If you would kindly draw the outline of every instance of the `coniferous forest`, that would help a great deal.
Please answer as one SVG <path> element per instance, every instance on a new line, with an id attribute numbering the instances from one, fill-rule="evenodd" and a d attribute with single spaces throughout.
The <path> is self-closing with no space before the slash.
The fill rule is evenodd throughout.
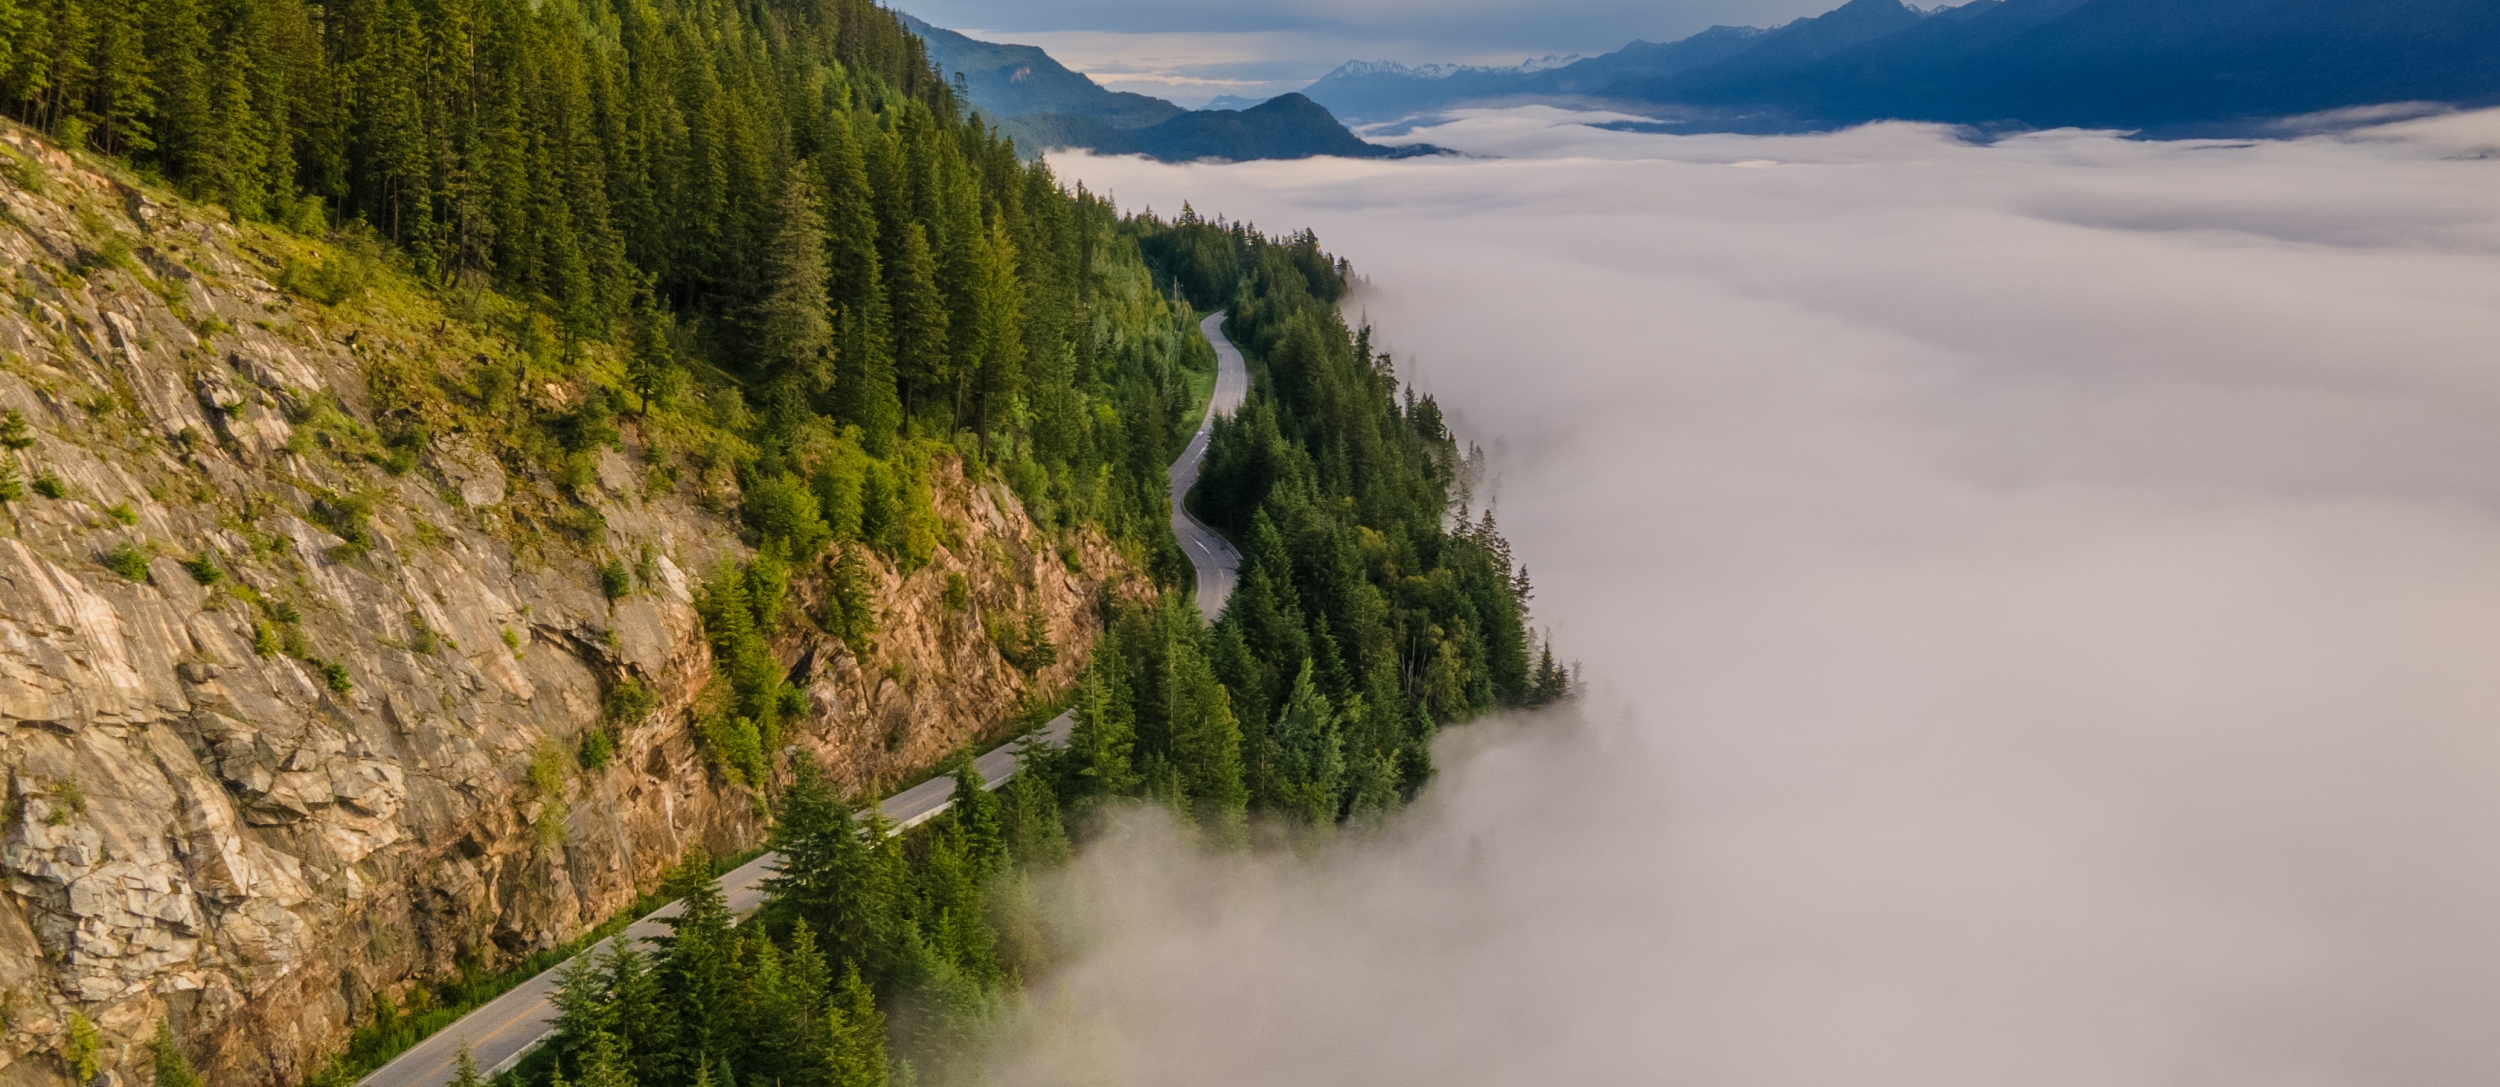
<path id="1" fill-rule="evenodd" d="M 585 1085 L 856 1085 L 968 1079 L 983 1017 L 1047 960 L 1025 873 L 1063 861 L 1107 803 L 1165 804 L 1221 849 L 1378 818 L 1425 784 L 1434 729 L 1488 710 L 1563 698 L 1570 680 L 1527 632 L 1528 581 L 1492 522 L 1465 512 L 1465 466 L 1434 402 L 1402 393 L 1389 360 L 1338 315 L 1350 273 L 1309 235 L 1270 237 L 1242 223 L 1120 214 L 1108 198 L 1064 185 L 972 114 L 890 12 L 858 0 L 0 0 L 0 110 L 233 218 L 329 239 L 335 258 L 287 270 L 280 285 L 311 302 L 334 303 L 381 275 L 407 278 L 524 348 L 513 362 L 446 360 L 441 373 L 377 374 L 377 427 L 386 450 L 420 446 L 429 427 L 479 428 L 564 481 L 627 420 L 702 445 L 757 553 L 709 575 L 697 603 L 725 692 L 695 722 L 715 772 L 760 789 L 785 866 L 762 915 L 740 924 L 711 888 L 712 860 L 687 857 L 670 887 L 688 906 L 658 952 L 581 957 L 569 968 L 557 1041 L 515 1075 Z M 927 479 L 943 460 L 1002 479 L 1045 526 L 1094 525 L 1136 557 L 1163 592 L 1102 602 L 1110 626 L 1069 698 L 1077 729 L 996 794 L 966 784 L 950 814 L 901 836 L 873 832 L 812 765 L 776 756 L 804 703 L 788 690 L 774 632 L 809 622 L 856 646 L 875 632 L 862 549 L 909 569 L 938 545 Z M 1182 598 L 1188 572 L 1169 531 L 1163 471 L 1195 422 L 1186 373 L 1213 366 L 1193 314 L 1222 307 L 1253 363 L 1254 391 L 1239 416 L 1220 422 L 1194 504 L 1245 556 L 1239 587 L 1211 630 Z M 571 404 L 531 397 L 532 370 L 588 383 L 596 393 Z M 164 1075 L 181 1081 L 179 1048 L 167 1043 Z"/>

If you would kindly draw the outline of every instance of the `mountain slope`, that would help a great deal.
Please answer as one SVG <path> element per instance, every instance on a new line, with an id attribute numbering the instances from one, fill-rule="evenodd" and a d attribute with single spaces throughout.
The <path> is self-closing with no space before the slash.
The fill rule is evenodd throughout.
<path id="1" fill-rule="evenodd" d="M 0 1059 L 9 1085 L 67 1087 L 77 1022 L 94 1023 L 104 1070 L 144 1078 L 146 1037 L 169 1016 L 210 1083 L 285 1086 L 321 1073 L 324 1054 L 389 1031 L 389 1008 L 438 1001 L 462 982 L 572 938 L 633 901 L 691 846 L 730 856 L 761 841 L 758 781 L 730 772 L 712 738 L 734 663 L 706 645 L 723 571 L 760 555 L 748 529 L 770 483 L 728 462 L 745 438 L 709 424 L 740 402 L 733 385 L 689 392 L 646 412 L 625 412 L 608 352 L 563 366 L 511 335 L 509 303 L 492 291 L 432 290 L 381 258 L 179 200 L 95 156 L 72 156 L 12 125 L 0 125 L 0 285 L 16 302 L 0 315 L 0 525 L 0 882 Z M 812 752 L 846 790 L 905 781 L 968 742 L 1016 725 L 1015 706 L 1070 683 L 1098 631 L 1106 585 L 1146 585 L 1145 573 L 1095 527 L 1041 524 L 997 477 L 947 456 L 898 481 L 936 536 L 924 559 L 852 538 L 834 545 L 855 564 L 848 589 L 832 588 L 819 561 L 785 565 L 787 600 L 760 630 L 762 660 L 789 692 L 779 739 Z M 1064 650 L 1031 669 L 1011 664 L 1029 639 L 995 639 L 972 614 L 1027 616 Z M 818 624 L 845 591 L 878 619 L 850 644 Z M 1162 299 L 1132 256 L 1111 283 L 1151 311 Z M 589 435 L 570 465 L 548 462 L 549 431 Z M 1140 327 L 1178 343 L 1180 324 Z"/>
<path id="2" fill-rule="evenodd" d="M 2500 6 L 2471 0 L 2008 0 L 1956 18 L 1926 18 L 1799 64 L 1766 64 L 1765 46 L 1714 66 L 1669 77 L 1626 80 L 1607 88 L 1612 97 L 1723 110 L 1700 113 L 1687 128 L 1812 129 L 1885 118 L 1995 124 L 2225 130 L 2308 112 L 2413 99 L 2472 104 L 2500 100 Z M 1849 8 L 1869 8 L 1892 0 L 1855 0 Z"/>
<path id="3" fill-rule="evenodd" d="M 1349 157 L 1391 157 L 1427 153 L 1432 149 L 1395 149 L 1367 143 L 1355 136 L 1324 107 L 1299 94 L 1288 94 L 1245 109 L 1184 110 L 1158 98 L 1107 90 L 1058 63 L 1037 47 L 984 42 L 905 16 L 898 16 L 926 45 L 931 62 L 943 73 L 960 73 L 971 105 L 990 119 L 1028 157 L 1057 148 L 1081 148 L 1109 154 L 1138 153 L 1166 161 L 1292 159 L 1326 155 Z"/>
<path id="4" fill-rule="evenodd" d="M 1385 61 L 1346 63 L 1302 91 L 1341 118 L 1358 123 L 1382 122 L 1470 104 L 1547 96 L 1560 97 L 1592 95 L 1621 80 L 1660 77 L 1725 60 L 1755 45 L 1767 32 L 1758 28 L 1719 26 L 1667 44 L 1636 41 L 1615 52 L 1556 65 L 1534 63 L 1513 68 L 1432 65 L 1416 68 Z"/>
<path id="5" fill-rule="evenodd" d="M 2484 0 L 1977 0 L 1959 7 L 1921 12 L 1896 0 L 1852 0 L 1831 12 L 1769 30 L 1721 26 L 1673 43 L 1634 42 L 1617 52 L 1546 70 L 1347 64 L 1305 89 L 1310 98 L 1357 123 L 1389 121 L 1469 104 L 1588 98 L 1674 107 L 1665 128 L 1681 131 L 1782 131 L 1818 129 L 1892 118 L 1989 125 L 2147 128 L 2165 132 L 2246 130 L 2285 116 L 2355 106 L 2419 100 L 2468 105 L 2500 102 L 2500 5 Z"/>
<path id="6" fill-rule="evenodd" d="M 1660 77 L 1725 61 L 1757 45 L 1769 31 L 1753 27 L 1734 27 L 1721 25 L 1680 40 L 1664 43 L 1634 41 L 1620 50 L 1532 76 L 1526 82 L 1531 92 L 1573 95 L 1595 94 L 1614 83 L 1627 78 Z"/>
<path id="7" fill-rule="evenodd" d="M 1765 34 L 1725 60 L 1666 77 L 1666 85 L 1684 95 L 1771 78 L 1807 66 L 1839 52 L 1898 33 L 1921 23 L 1925 16 L 1904 6 L 1899 0 L 1851 0 L 1846 5 L 1815 18 L 1798 20 Z"/>
<path id="8" fill-rule="evenodd" d="M 1066 68 L 1039 47 L 983 42 L 900 13 L 897 17 L 925 42 L 931 63 L 948 76 L 961 72 L 969 98 L 977 107 L 994 118 L 1011 118 L 1027 114 L 1068 114 L 1094 118 L 1114 128 L 1136 128 L 1154 124 L 1184 112 L 1181 107 L 1156 97 L 1104 89 L 1086 76 Z"/>
<path id="9" fill-rule="evenodd" d="M 1543 72 L 1527 68 L 1498 68 L 1436 65 L 1414 68 L 1388 61 L 1344 63 L 1300 92 L 1340 117 L 1364 122 L 1393 120 L 1421 112 L 1446 108 L 1462 102 L 1502 98 L 1527 93 L 1531 81 Z"/>
<path id="10" fill-rule="evenodd" d="M 1216 110 L 1190 112 L 1150 127 L 1125 133 L 1128 149 L 1165 161 L 1283 159 L 1329 156 L 1356 158 L 1392 158 L 1434 153 L 1430 148 L 1394 148 L 1368 143 L 1355 136 L 1324 107 L 1302 94 L 1281 95 L 1246 111 Z"/>

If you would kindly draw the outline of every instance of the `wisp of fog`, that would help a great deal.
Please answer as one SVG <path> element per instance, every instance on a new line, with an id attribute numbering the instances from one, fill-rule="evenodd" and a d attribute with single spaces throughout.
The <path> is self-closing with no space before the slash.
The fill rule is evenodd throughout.
<path id="1" fill-rule="evenodd" d="M 1536 580 L 1535 621 L 1584 664 L 1587 695 L 1570 711 L 1479 723 L 1445 734 L 1436 785 L 1392 826 L 1303 855 L 1202 856 L 1151 818 L 1129 818 L 1050 888 L 1068 950 L 995 1054 L 1000 1084 L 2078 1087 L 2465 1084 L 2500 1074 L 2500 114 L 2456 114 L 2286 141 L 2160 143 L 2070 130 L 1975 144 L 1932 126 L 1884 125 L 1810 138 L 1679 137 L 1592 128 L 1590 115 L 1528 109 L 1475 113 L 1413 135 L 1478 157 L 1185 166 L 1067 156 L 1057 166 L 1135 208 L 1219 210 L 1276 232 L 1311 227 L 1369 281 L 1355 301 L 1409 380 L 1487 447 L 1500 522 Z"/>

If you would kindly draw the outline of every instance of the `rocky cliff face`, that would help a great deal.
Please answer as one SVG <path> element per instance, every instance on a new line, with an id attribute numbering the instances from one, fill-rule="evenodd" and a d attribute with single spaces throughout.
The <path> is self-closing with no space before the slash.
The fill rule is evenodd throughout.
<path id="1" fill-rule="evenodd" d="M 158 1018 L 171 1018 L 215 1084 L 295 1083 L 382 991 L 561 942 L 626 905 L 692 844 L 730 852 L 760 841 L 756 799 L 705 764 L 689 718 L 712 670 L 692 601 L 701 572 L 747 553 L 728 519 L 733 484 L 627 427 L 621 448 L 596 453 L 594 478 L 558 485 L 529 461 L 451 427 L 395 449 L 374 437 L 374 385 L 511 351 L 410 290 L 324 308 L 271 285 L 300 242 L 157 197 L 12 130 L 0 172 L 0 404 L 27 424 L 0 432 L 25 491 L 0 514 L 0 817 L 0 1085 L 69 1082 L 74 1020 L 93 1022 L 105 1077 L 134 1072 Z M 867 662 L 794 616 L 775 641 L 809 701 L 795 735 L 851 786 L 868 792 L 925 769 L 946 751 L 1002 728 L 1027 687 L 1064 684 L 1079 653 L 1030 678 L 1001 659 L 979 617 L 1039 610 L 1060 647 L 1090 643 L 1099 593 L 1128 567 L 1099 535 L 1041 532 L 1004 488 L 940 464 L 936 502 L 947 526 L 934 562 L 906 576 L 872 560 L 883 629 Z M 594 770 L 572 758 L 611 690 L 631 679 L 656 694 L 657 710 L 617 727 L 615 757 Z M 638 567 L 612 600 L 596 559 Z M 531 389 L 558 402 L 581 391 L 559 379 Z M 949 575 L 963 576 L 964 603 L 947 601 Z"/>

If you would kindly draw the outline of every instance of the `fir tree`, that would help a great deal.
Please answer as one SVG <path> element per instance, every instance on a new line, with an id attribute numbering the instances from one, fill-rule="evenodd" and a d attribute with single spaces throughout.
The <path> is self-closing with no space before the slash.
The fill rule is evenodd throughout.
<path id="1" fill-rule="evenodd" d="M 580 1056 L 579 1073 L 575 1083 L 580 1087 L 636 1087 L 637 1083 L 614 1036 L 603 1031 L 591 1035 Z"/>
<path id="2" fill-rule="evenodd" d="M 964 845 L 964 857 L 975 880 L 985 880 L 999 872 L 1007 860 L 1007 840 L 999 799 L 988 789 L 971 756 L 958 755 L 951 769 L 956 783 L 949 810 Z"/>
<path id="3" fill-rule="evenodd" d="M 195 1072 L 172 1031 L 169 1021 L 160 1019 L 150 1046 L 154 1071 L 154 1087 L 205 1087 L 205 1081 Z"/>
<path id="4" fill-rule="evenodd" d="M 887 1075 L 884 1016 L 877 1010 L 873 994 L 856 966 L 847 969 L 826 1018 L 829 1043 L 826 1047 L 821 1081 L 825 1087 L 886 1087 Z"/>
<path id="5" fill-rule="evenodd" d="M 914 222 L 905 227 L 893 275 L 891 301 L 894 312 L 894 336 L 897 383 L 901 391 L 900 409 L 906 419 L 916 419 L 926 412 L 942 407 L 949 376 L 949 316 L 938 284 L 936 264 L 924 230 Z"/>
<path id="6" fill-rule="evenodd" d="M 833 332 L 827 288 L 826 235 L 807 167 L 794 163 L 785 174 L 775 206 L 776 232 L 764 255 L 766 295 L 758 307 L 758 343 L 764 369 L 776 383 L 803 396 L 829 390 L 833 379 Z"/>
<path id="7" fill-rule="evenodd" d="M 1116 646 L 1106 641 L 1081 679 L 1075 696 L 1074 719 L 1068 750 L 1083 795 L 1129 796 L 1141 781 L 1133 769 L 1132 756 L 1135 743 L 1134 714 L 1124 674 L 1124 664 Z"/>
<path id="8" fill-rule="evenodd" d="M 1275 726 L 1279 803 L 1286 811 L 1307 822 L 1319 825 L 1334 822 L 1345 765 L 1334 709 L 1313 682 L 1311 663 L 1305 660 Z"/>
<path id="9" fill-rule="evenodd" d="M 449 1087 L 485 1087 L 485 1082 L 479 1071 L 470 1045 L 464 1040 L 458 1048 L 454 1076 L 449 1082 Z M 167 1087 L 160 1071 L 159 1087 Z"/>
<path id="10" fill-rule="evenodd" d="M 637 294 L 632 320 L 632 336 L 626 356 L 626 383 L 639 398 L 641 414 L 648 416 L 655 405 L 666 404 L 681 378 L 670 341 L 672 317 L 658 306 L 650 287 L 646 286 Z"/>

